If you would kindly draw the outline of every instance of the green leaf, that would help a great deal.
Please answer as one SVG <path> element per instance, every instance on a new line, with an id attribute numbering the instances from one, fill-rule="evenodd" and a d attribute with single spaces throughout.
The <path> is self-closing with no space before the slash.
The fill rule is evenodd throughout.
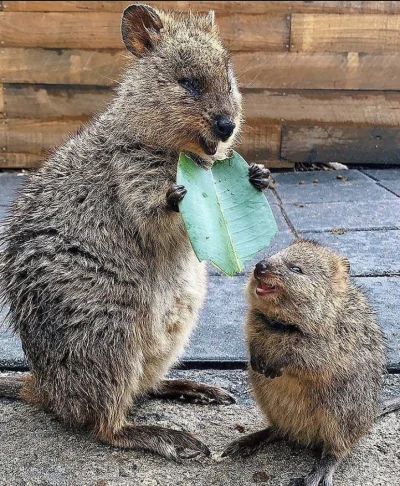
<path id="1" fill-rule="evenodd" d="M 209 260 L 224 273 L 231 276 L 243 270 L 244 263 L 249 260 L 259 251 L 268 246 L 277 231 L 277 226 L 270 207 L 263 193 L 250 183 L 248 173 L 249 164 L 235 151 L 232 157 L 224 160 L 215 162 L 211 170 L 206 170 L 196 165 L 194 161 L 183 153 L 180 154 L 177 177 L 177 184 L 186 186 L 187 193 L 179 204 L 179 208 L 193 248 L 199 260 Z"/>

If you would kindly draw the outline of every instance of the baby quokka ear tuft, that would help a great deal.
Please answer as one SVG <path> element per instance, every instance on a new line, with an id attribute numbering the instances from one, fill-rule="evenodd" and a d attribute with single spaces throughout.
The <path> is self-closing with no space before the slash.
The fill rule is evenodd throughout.
<path id="1" fill-rule="evenodd" d="M 137 57 L 141 57 L 147 52 L 153 49 L 161 37 L 161 31 L 163 24 L 156 10 L 146 5 L 138 4 L 134 4 L 127 7 L 124 11 L 122 16 L 121 29 L 122 38 L 125 45 L 128 50 Z"/>

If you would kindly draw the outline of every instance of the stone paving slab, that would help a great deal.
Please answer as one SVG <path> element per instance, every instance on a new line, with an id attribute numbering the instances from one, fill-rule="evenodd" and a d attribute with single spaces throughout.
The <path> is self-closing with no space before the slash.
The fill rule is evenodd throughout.
<path id="1" fill-rule="evenodd" d="M 188 371 L 174 373 L 170 376 L 192 379 L 224 387 L 234 393 L 238 404 L 227 406 L 187 404 L 169 401 L 145 400 L 135 409 L 135 422 L 143 424 L 155 425 L 190 431 L 207 443 L 212 452 L 212 457 L 200 456 L 185 460 L 180 464 L 173 463 L 155 455 L 138 451 L 115 449 L 92 440 L 83 432 L 67 429 L 50 414 L 34 409 L 19 401 L 0 399 L 0 486 L 223 486 L 248 486 L 261 483 L 266 486 L 287 486 L 291 479 L 306 474 L 311 468 L 315 459 L 314 453 L 296 445 L 285 442 L 277 442 L 269 445 L 261 451 L 246 459 L 220 459 L 220 454 L 229 442 L 241 436 L 238 428 L 243 427 L 246 433 L 258 431 L 267 424 L 249 396 L 246 372 L 236 371 Z M 378 420 L 371 433 L 364 438 L 338 468 L 335 477 L 335 486 L 397 486 L 399 477 L 398 439 L 400 431 L 400 412 L 395 412 Z M 390 397 L 400 395 L 400 375 L 390 375 L 385 378 L 384 396 Z"/>
<path id="2" fill-rule="evenodd" d="M 0 206 L 0 228 L 2 225 L 3 221 L 7 214 L 8 208 L 7 206 Z"/>
<path id="3" fill-rule="evenodd" d="M 400 180 L 400 168 L 395 168 L 393 169 L 363 169 L 362 172 L 378 181 L 389 181 Z"/>
<path id="4" fill-rule="evenodd" d="M 22 349 L 21 341 L 18 336 L 13 336 L 9 330 L 5 328 L 5 311 L 0 311 L 0 369 L 18 369 L 25 368 L 27 365 Z"/>
<path id="5" fill-rule="evenodd" d="M 400 197 L 400 180 L 389 181 L 383 180 L 385 181 L 381 181 L 378 183 L 390 191 L 394 194 Z"/>
<path id="6" fill-rule="evenodd" d="M 14 199 L 16 198 L 17 194 L 17 190 L 19 189 L 25 178 L 26 177 L 17 173 L 0 173 L 0 206 L 9 206 Z"/>
<path id="7" fill-rule="evenodd" d="M 341 228 L 349 230 L 384 229 L 400 229 L 400 199 L 387 201 L 349 202 L 339 202 L 312 204 L 283 203 L 283 208 L 292 223 L 298 232 L 313 232 L 328 231 L 334 229 Z"/>
<path id="8" fill-rule="evenodd" d="M 368 201 L 391 200 L 396 200 L 397 196 L 391 192 L 380 186 L 372 180 L 359 182 L 337 182 L 317 184 L 311 183 L 301 185 L 295 184 L 281 184 L 276 187 L 276 191 L 282 200 L 286 203 L 322 203 L 339 202 Z"/>
<path id="9" fill-rule="evenodd" d="M 343 183 L 343 179 L 350 183 L 360 182 L 364 182 L 368 183 L 371 182 L 371 178 L 357 170 L 341 170 L 337 171 L 332 170 L 328 171 L 311 171 L 287 172 L 273 173 L 273 178 L 278 187 L 282 185 L 287 185 L 296 186 L 301 180 L 306 184 L 312 184 L 314 180 L 318 180 L 318 184 L 322 184 Z"/>
<path id="10" fill-rule="evenodd" d="M 341 171 L 322 171 L 274 174 L 286 213 L 297 230 L 307 237 L 311 237 L 347 255 L 352 262 L 352 274 L 368 276 L 381 275 L 394 275 L 399 273 L 399 257 L 400 200 L 378 185 L 400 179 L 400 169 L 392 171 L 381 170 L 363 173 L 357 170 Z M 268 254 L 272 254 L 289 244 L 294 239 L 273 191 L 267 190 L 266 194 L 276 217 L 279 231 L 271 246 L 258 254 L 246 266 L 244 274 L 233 278 L 222 277 L 214 267 L 209 266 L 210 278 L 206 304 L 200 316 L 200 321 L 185 355 L 185 361 L 197 362 L 228 361 L 241 362 L 246 361 L 246 353 L 243 341 L 242 329 L 245 316 L 245 305 L 243 291 L 246 279 L 245 274 L 251 272 L 255 263 Z M 389 364 L 392 368 L 400 365 L 400 351 L 398 343 L 399 322 L 396 318 L 395 306 L 398 301 L 398 280 L 363 280 L 370 288 L 372 303 L 377 302 L 378 310 L 389 341 Z M 309 204 L 296 205 L 287 201 L 293 196 L 292 191 L 314 191 L 314 179 L 318 177 L 318 191 L 324 190 L 334 198 L 335 191 L 343 191 L 342 187 L 360 188 L 362 184 L 376 194 L 386 192 L 395 200 L 386 200 L 368 193 L 368 202 L 320 202 L 317 198 Z M 0 366 L 20 366 L 24 364 L 21 348 L 18 339 L 0 331 Z M 344 235 L 328 232 L 337 228 L 346 228 Z M 19 183 L 14 173 L 10 178 L 11 186 Z M 5 207 L 0 206 L 0 220 L 5 211 Z M 298 180 L 305 180 L 305 185 L 297 185 Z M 386 231 L 385 227 L 398 229 Z M 348 181 L 336 178 L 344 176 Z"/>
<path id="11" fill-rule="evenodd" d="M 305 232 L 301 234 L 302 237 L 312 239 L 346 256 L 351 261 L 351 274 L 354 275 L 374 276 L 391 275 L 395 274 L 400 275 L 400 253 L 399 249 L 400 239 L 400 230 L 383 230 L 379 231 L 346 231 L 342 234 L 329 232 L 319 233 L 309 233 Z"/>
<path id="12" fill-rule="evenodd" d="M 243 275 L 232 278 L 212 275 L 209 279 L 206 302 L 200 316 L 199 323 L 192 336 L 188 347 L 183 357 L 183 361 L 187 363 L 193 362 L 198 363 L 216 362 L 225 363 L 242 363 L 247 361 L 247 354 L 243 334 L 243 329 L 247 307 L 244 296 L 244 289 L 247 277 Z M 380 323 L 387 339 L 388 353 L 388 368 L 400 370 L 400 332 L 398 306 L 400 299 L 400 277 L 361 277 L 354 279 L 355 283 L 363 288 L 377 312 Z M 14 366 L 20 367 L 25 365 L 19 340 L 6 334 L 2 334 L 0 342 L 0 366 L 10 368 Z"/>
<path id="13" fill-rule="evenodd" d="M 361 277 L 359 278 L 354 278 L 354 282 L 365 292 L 374 308 L 377 313 L 378 320 L 386 338 L 387 354 L 387 359 L 388 367 L 400 371 L 400 318 L 399 314 L 400 292 L 400 277 Z"/>
<path id="14" fill-rule="evenodd" d="M 209 278 L 206 302 L 200 316 L 199 323 L 193 334 L 188 348 L 183 359 L 190 361 L 221 361 L 225 362 L 246 361 L 246 351 L 243 338 L 243 329 L 246 305 L 244 295 L 244 289 L 247 277 L 243 275 L 231 278 L 223 276 L 213 276 Z"/>

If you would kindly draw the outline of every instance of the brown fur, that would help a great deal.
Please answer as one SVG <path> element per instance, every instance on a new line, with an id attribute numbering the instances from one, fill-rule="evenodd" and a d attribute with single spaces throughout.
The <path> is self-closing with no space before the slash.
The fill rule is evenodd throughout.
<path id="1" fill-rule="evenodd" d="M 171 209 L 173 205 L 167 195 L 176 195 L 175 181 L 179 151 L 190 152 L 201 166 L 208 167 L 217 159 L 225 157 L 236 136 L 241 123 L 241 101 L 227 51 L 222 46 L 212 16 L 167 14 L 141 4 L 126 8 L 122 21 L 122 35 L 128 49 L 135 57 L 117 91 L 117 95 L 107 109 L 61 146 L 26 183 L 11 211 L 3 237 L 0 280 L 4 284 L 0 295 L 10 308 L 10 325 L 20 336 L 32 374 L 21 394 L 26 400 L 51 410 L 67 423 L 89 427 L 97 438 L 116 446 L 145 448 L 176 459 L 182 447 L 208 452 L 206 447 L 187 433 L 153 427 L 136 427 L 127 420 L 127 411 L 136 397 L 152 391 L 162 394 L 164 387 L 171 394 L 171 384 L 161 379 L 181 354 L 196 321 L 205 293 L 206 271 L 193 252 L 180 215 Z M 213 131 L 214 117 L 222 113 L 234 120 L 236 128 L 228 140 L 221 142 Z M 231 398 L 223 391 L 186 383 L 190 399 L 196 389 L 200 396 L 223 401 Z M 181 84 L 182 78 L 200 82 L 200 92 L 192 93 Z M 204 141 L 217 147 L 215 155 L 206 155 Z M 6 396 L 16 395 L 17 386 L 3 391 Z M 174 382 L 181 395 L 185 394 L 182 384 Z M 175 206 L 182 194 L 173 199 Z"/>
<path id="2" fill-rule="evenodd" d="M 374 312 L 365 296 L 349 279 L 349 261 L 312 241 L 297 240 L 293 244 L 261 263 L 265 265 L 262 277 L 256 270 L 248 282 L 247 297 L 250 307 L 246 324 L 246 336 L 252 364 L 249 374 L 257 403 L 271 425 L 264 433 L 269 439 L 287 437 L 306 445 L 323 447 L 323 460 L 304 481 L 307 486 L 330 485 L 335 465 L 351 450 L 360 438 L 368 432 L 380 410 L 379 400 L 383 372 L 385 368 L 384 340 Z M 252 434 L 231 444 L 223 455 L 249 453 L 260 446 L 259 440 Z M 260 296 L 255 292 L 261 281 L 281 290 L 277 293 Z M 293 266 L 300 267 L 302 273 L 293 270 Z"/>

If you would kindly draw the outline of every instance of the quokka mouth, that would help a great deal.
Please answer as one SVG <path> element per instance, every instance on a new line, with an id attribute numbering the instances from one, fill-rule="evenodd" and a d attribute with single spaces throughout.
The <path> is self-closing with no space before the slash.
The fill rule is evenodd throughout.
<path id="1" fill-rule="evenodd" d="M 218 145 L 218 142 L 215 142 L 207 140 L 201 135 L 200 134 L 198 138 L 201 147 L 207 155 L 211 156 L 216 154 Z"/>
<path id="2" fill-rule="evenodd" d="M 280 286 L 276 284 L 259 281 L 256 289 L 256 293 L 257 295 L 262 297 L 267 295 L 271 295 L 281 293 L 283 292 L 283 288 Z"/>

